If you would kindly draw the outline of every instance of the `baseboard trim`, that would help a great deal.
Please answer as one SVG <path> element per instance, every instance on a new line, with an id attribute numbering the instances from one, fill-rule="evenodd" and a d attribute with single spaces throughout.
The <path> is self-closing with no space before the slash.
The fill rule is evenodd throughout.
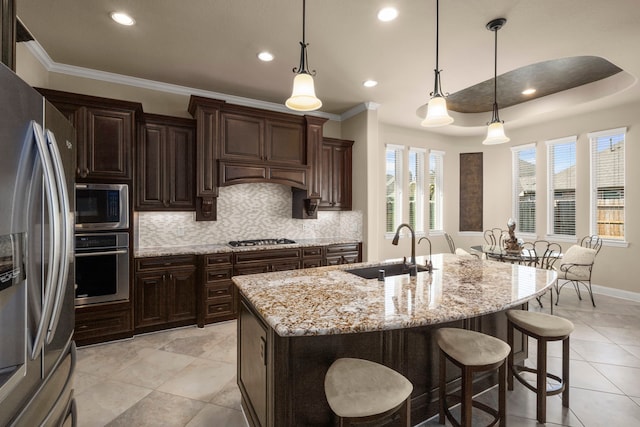
<path id="1" fill-rule="evenodd" d="M 598 294 L 603 295 L 640 302 L 640 293 L 634 292 L 608 287 L 592 284 L 592 289 L 594 294 Z"/>

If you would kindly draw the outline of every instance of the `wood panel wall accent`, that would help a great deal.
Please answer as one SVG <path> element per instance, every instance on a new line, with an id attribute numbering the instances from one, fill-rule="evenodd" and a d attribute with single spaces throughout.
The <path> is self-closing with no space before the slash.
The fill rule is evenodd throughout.
<path id="1" fill-rule="evenodd" d="M 460 180 L 459 203 L 459 231 L 483 231 L 483 152 L 476 153 L 460 153 Z"/>

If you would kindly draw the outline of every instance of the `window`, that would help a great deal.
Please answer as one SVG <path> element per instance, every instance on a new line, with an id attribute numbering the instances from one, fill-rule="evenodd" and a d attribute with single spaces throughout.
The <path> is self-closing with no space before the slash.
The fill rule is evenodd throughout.
<path id="1" fill-rule="evenodd" d="M 418 148 L 410 148 L 408 155 L 409 160 L 408 165 L 408 182 L 409 186 L 408 190 L 409 204 L 409 223 L 416 233 L 424 233 L 425 229 L 425 161 L 426 150 Z"/>
<path id="2" fill-rule="evenodd" d="M 403 146 L 387 145 L 385 157 L 386 165 L 386 233 L 394 233 L 397 227 L 402 221 L 402 168 Z"/>
<path id="3" fill-rule="evenodd" d="M 576 136 L 563 138 L 547 141 L 548 189 L 548 233 L 557 236 L 576 236 Z"/>
<path id="4" fill-rule="evenodd" d="M 535 233 L 536 228 L 536 144 L 528 144 L 522 146 L 512 147 L 513 189 L 513 216 L 516 220 L 518 230 L 523 233 Z"/>
<path id="5" fill-rule="evenodd" d="M 625 141 L 626 127 L 607 131 L 588 133 L 591 149 L 591 234 L 595 234 L 606 240 L 625 240 L 624 228 L 625 218 Z"/>
<path id="6" fill-rule="evenodd" d="M 444 152 L 431 150 L 429 154 L 429 231 L 444 231 L 443 216 L 443 164 Z"/>

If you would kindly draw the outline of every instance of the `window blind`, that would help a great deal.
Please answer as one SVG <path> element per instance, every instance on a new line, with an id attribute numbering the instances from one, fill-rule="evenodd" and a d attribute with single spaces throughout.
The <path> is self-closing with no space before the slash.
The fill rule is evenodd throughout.
<path id="1" fill-rule="evenodd" d="M 403 146 L 387 145 L 385 157 L 386 177 L 386 233 L 393 233 L 401 222 L 402 218 L 402 154 Z"/>
<path id="2" fill-rule="evenodd" d="M 444 231 L 443 210 L 443 201 L 444 197 L 443 186 L 443 166 L 444 152 L 432 150 L 429 154 L 429 231 Z"/>
<path id="3" fill-rule="evenodd" d="M 588 134 L 591 148 L 591 232 L 605 239 L 618 240 L 625 240 L 625 140 L 626 128 L 622 128 Z"/>
<path id="4" fill-rule="evenodd" d="M 516 218 L 517 228 L 520 232 L 527 233 L 535 233 L 536 229 L 536 148 L 535 144 L 529 144 L 512 148 L 512 158 L 513 178 L 512 185 L 513 193 L 512 202 L 513 218 Z"/>
<path id="5" fill-rule="evenodd" d="M 410 148 L 408 155 L 409 160 L 408 175 L 409 185 L 408 189 L 409 193 L 409 223 L 415 232 L 425 232 L 425 160 L 426 150 L 418 148 Z"/>
<path id="6" fill-rule="evenodd" d="M 576 136 L 547 141 L 548 171 L 549 207 L 548 218 L 548 230 L 555 235 L 576 236 Z"/>

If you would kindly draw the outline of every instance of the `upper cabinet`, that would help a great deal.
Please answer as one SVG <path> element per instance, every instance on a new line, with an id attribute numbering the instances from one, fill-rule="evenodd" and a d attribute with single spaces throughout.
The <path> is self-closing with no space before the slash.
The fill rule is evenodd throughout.
<path id="1" fill-rule="evenodd" d="M 136 153 L 136 183 L 135 206 L 136 210 L 178 210 L 182 211 L 195 209 L 195 134 L 196 120 L 150 114 L 144 114 L 144 122 L 140 124 L 139 140 Z"/>
<path id="2" fill-rule="evenodd" d="M 256 114 L 243 110 L 235 111 L 223 111 L 221 115 L 221 131 L 220 160 L 241 161 L 278 164 L 294 166 L 306 166 L 305 147 L 305 137 L 304 119 L 297 117 L 279 117 L 264 113 Z"/>
<path id="3" fill-rule="evenodd" d="M 325 137 L 322 143 L 322 153 L 320 181 L 321 185 L 321 196 L 318 209 L 323 210 L 351 210 L 352 206 L 352 148 L 354 141 L 336 139 Z"/>
<path id="4" fill-rule="evenodd" d="M 78 182 L 115 182 L 130 181 L 133 175 L 132 160 L 133 145 L 135 140 L 136 122 L 142 112 L 142 107 L 140 103 L 102 98 L 44 89 L 38 89 L 52 104 L 62 111 L 75 127 L 77 135 L 77 163 L 76 178 Z"/>

